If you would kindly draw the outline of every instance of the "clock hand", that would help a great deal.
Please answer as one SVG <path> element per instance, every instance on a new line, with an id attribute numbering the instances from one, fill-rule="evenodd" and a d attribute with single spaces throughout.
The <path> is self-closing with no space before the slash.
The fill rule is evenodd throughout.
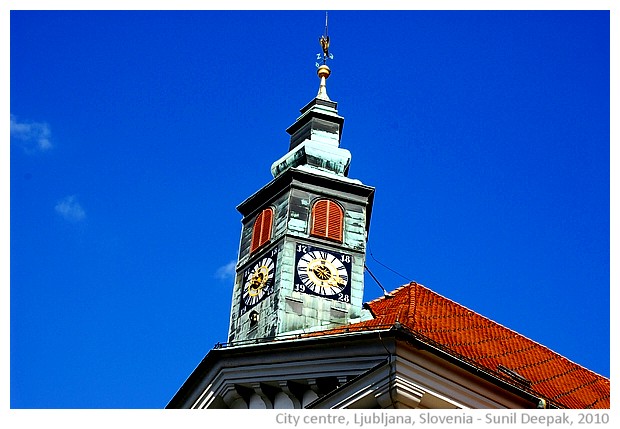
<path id="1" fill-rule="evenodd" d="M 263 274 L 259 272 L 259 273 L 254 274 L 251 281 L 254 288 L 259 288 L 261 287 L 265 280 Z"/>
<path id="2" fill-rule="evenodd" d="M 314 270 L 315 274 L 320 278 L 324 280 L 328 279 L 331 275 L 331 272 L 327 267 L 323 266 L 318 266 L 314 268 Z"/>

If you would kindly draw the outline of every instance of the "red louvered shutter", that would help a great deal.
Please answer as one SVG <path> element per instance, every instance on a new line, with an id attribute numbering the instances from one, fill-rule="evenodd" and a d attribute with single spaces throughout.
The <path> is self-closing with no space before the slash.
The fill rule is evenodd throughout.
<path id="1" fill-rule="evenodd" d="M 264 210 L 262 214 L 262 222 L 261 229 L 260 242 L 259 247 L 269 241 L 271 237 L 272 226 L 273 216 L 273 212 L 271 208 L 267 208 L 269 209 Z"/>
<path id="2" fill-rule="evenodd" d="M 342 236 L 343 214 L 342 209 L 335 203 L 329 201 L 328 208 L 328 220 L 327 237 L 334 240 L 342 241 Z"/>
<path id="3" fill-rule="evenodd" d="M 320 200 L 314 204 L 312 215 L 312 224 L 311 235 L 313 235 L 338 241 L 342 241 L 343 219 L 343 211 L 335 202 L 327 200 Z"/>
<path id="4" fill-rule="evenodd" d="M 321 200 L 314 204 L 312 215 L 312 229 L 311 234 L 322 237 L 326 237 L 327 235 L 328 219 L 327 215 L 329 202 L 328 200 Z"/>
<path id="5" fill-rule="evenodd" d="M 252 238 L 250 252 L 252 252 L 256 250 L 259 246 L 260 240 L 260 228 L 262 217 L 262 212 L 257 218 L 254 224 L 252 234 Z"/>
<path id="6" fill-rule="evenodd" d="M 259 214 L 256 219 L 253 227 L 251 245 L 250 252 L 253 252 L 264 244 L 269 241 L 271 237 L 273 218 L 273 211 L 270 207 Z"/>

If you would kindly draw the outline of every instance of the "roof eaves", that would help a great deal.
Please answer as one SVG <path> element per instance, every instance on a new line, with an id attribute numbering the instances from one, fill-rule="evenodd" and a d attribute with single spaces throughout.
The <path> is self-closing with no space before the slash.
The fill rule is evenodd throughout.
<path id="1" fill-rule="evenodd" d="M 524 389 L 520 386 L 505 379 L 492 372 L 487 368 L 478 364 L 446 347 L 410 329 L 401 323 L 394 324 L 394 330 L 402 335 L 414 345 L 430 352 L 460 367 L 517 395 L 529 401 L 536 407 L 545 404 L 547 408 L 560 408 L 554 401 L 539 394 L 534 393 Z"/>

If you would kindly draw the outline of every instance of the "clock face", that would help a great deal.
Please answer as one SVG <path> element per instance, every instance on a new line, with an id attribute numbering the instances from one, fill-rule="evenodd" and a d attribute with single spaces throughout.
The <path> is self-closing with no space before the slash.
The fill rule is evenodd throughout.
<path id="1" fill-rule="evenodd" d="M 273 292 L 274 279 L 277 256 L 278 249 L 274 249 L 267 254 L 262 256 L 254 263 L 250 267 L 244 271 L 243 278 L 243 286 L 241 302 L 241 313 L 245 313 L 249 309 L 253 307 Z"/>
<path id="2" fill-rule="evenodd" d="M 351 256 L 340 252 L 316 248 L 308 245 L 298 244 L 296 254 L 295 286 L 294 290 L 325 297 L 336 300 L 346 302 L 350 302 L 350 288 Z"/>

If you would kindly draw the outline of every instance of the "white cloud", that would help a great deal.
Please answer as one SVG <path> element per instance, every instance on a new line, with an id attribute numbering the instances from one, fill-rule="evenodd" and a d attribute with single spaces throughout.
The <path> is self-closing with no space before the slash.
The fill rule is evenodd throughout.
<path id="1" fill-rule="evenodd" d="M 52 148 L 51 137 L 51 131 L 49 125 L 45 123 L 29 121 L 23 122 L 19 122 L 15 116 L 11 113 L 10 118 L 10 131 L 11 139 L 20 145 L 26 153 L 44 152 Z"/>
<path id="2" fill-rule="evenodd" d="M 55 209 L 56 212 L 65 219 L 71 221 L 80 221 L 86 218 L 86 214 L 83 208 L 74 195 L 68 196 L 62 199 L 56 204 Z"/>
<path id="3" fill-rule="evenodd" d="M 236 261 L 232 260 L 234 261 L 231 261 L 225 265 L 220 267 L 216 270 L 215 277 L 221 280 L 226 280 L 233 279 L 235 275 Z"/>

